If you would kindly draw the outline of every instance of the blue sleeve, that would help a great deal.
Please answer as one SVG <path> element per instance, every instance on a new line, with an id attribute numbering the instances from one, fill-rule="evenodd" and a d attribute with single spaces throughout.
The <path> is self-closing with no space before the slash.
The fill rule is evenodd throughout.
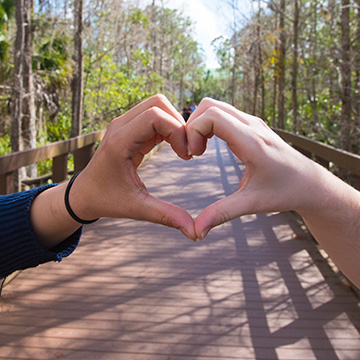
<path id="1" fill-rule="evenodd" d="M 82 227 L 56 247 L 50 250 L 41 246 L 38 241 L 31 224 L 29 211 L 32 202 L 35 197 L 43 191 L 55 185 L 48 185 L 23 192 L 8 195 L 0 196 L 0 278 L 3 278 L 15 271 L 37 266 L 50 261 L 60 261 L 71 254 L 78 245 L 82 231 Z"/>

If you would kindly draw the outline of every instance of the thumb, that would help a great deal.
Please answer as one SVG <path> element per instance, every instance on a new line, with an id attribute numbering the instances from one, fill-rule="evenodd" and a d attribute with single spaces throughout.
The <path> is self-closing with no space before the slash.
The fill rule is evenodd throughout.
<path id="1" fill-rule="evenodd" d="M 149 194 L 146 197 L 146 198 L 142 204 L 142 210 L 138 214 L 139 218 L 138 219 L 160 224 L 178 229 L 187 237 L 192 240 L 196 242 L 196 237 L 194 225 L 194 221 L 190 214 L 186 211 L 180 207 L 174 205 L 162 200 L 156 198 Z"/>
<path id="2" fill-rule="evenodd" d="M 212 228 L 224 223 L 230 221 L 243 215 L 253 213 L 256 207 L 254 201 L 255 200 L 249 193 L 238 190 L 238 191 L 206 207 L 197 217 L 195 223 L 195 232 L 197 237 L 201 240 L 203 240 Z"/>

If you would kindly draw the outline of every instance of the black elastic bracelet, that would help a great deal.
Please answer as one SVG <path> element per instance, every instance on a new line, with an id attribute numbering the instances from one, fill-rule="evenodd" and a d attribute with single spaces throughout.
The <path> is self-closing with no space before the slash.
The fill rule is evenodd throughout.
<path id="1" fill-rule="evenodd" d="M 99 219 L 89 220 L 85 220 L 81 219 L 77 216 L 76 215 L 71 208 L 69 202 L 69 196 L 70 190 L 76 178 L 80 173 L 82 171 L 80 171 L 71 178 L 67 186 L 64 197 L 65 203 L 66 208 L 69 214 L 73 219 L 79 223 L 84 224 L 90 224 L 98 220 Z"/>

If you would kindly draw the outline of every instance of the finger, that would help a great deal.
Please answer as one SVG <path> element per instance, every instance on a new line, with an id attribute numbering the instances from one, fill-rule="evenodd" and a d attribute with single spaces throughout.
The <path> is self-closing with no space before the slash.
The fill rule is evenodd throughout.
<path id="1" fill-rule="evenodd" d="M 144 153 L 149 150 L 162 139 L 168 142 L 179 156 L 184 159 L 189 159 L 185 129 L 184 125 L 182 124 L 173 117 L 161 109 L 156 107 L 152 107 L 139 115 L 126 125 L 123 129 L 126 136 L 126 145 L 130 149 L 132 149 L 132 155 L 136 156 L 140 151 Z"/>
<path id="2" fill-rule="evenodd" d="M 181 115 L 164 95 L 158 94 L 140 103 L 123 115 L 115 120 L 121 119 L 122 123 L 126 123 L 130 121 L 135 117 L 149 109 L 153 107 L 158 107 L 171 116 L 172 116 L 179 122 L 184 125 L 185 121 Z"/>
<path id="3" fill-rule="evenodd" d="M 220 101 L 209 98 L 204 98 L 201 102 L 192 115 L 188 122 L 188 123 L 192 121 L 206 112 L 209 108 L 214 107 L 218 108 L 232 116 L 236 118 L 244 124 L 254 127 L 261 127 L 271 130 L 262 119 L 257 117 L 241 111 L 229 104 L 225 102 Z"/>
<path id="4" fill-rule="evenodd" d="M 248 154 L 251 150 L 247 147 L 252 146 L 252 133 L 247 125 L 240 121 L 235 117 L 217 107 L 212 106 L 195 119 L 190 123 L 186 125 L 187 140 L 190 153 L 194 155 L 201 155 L 205 150 L 206 142 L 206 138 L 214 134 L 226 142 L 236 155 L 240 155 L 241 149 L 246 147 Z"/>
<path id="5" fill-rule="evenodd" d="M 196 236 L 194 226 L 194 221 L 190 214 L 183 209 L 179 207 L 164 201 L 156 198 L 149 194 L 148 193 L 144 201 L 142 201 L 137 212 L 138 216 L 137 220 L 143 220 L 164 225 L 166 226 L 175 228 L 180 230 L 185 236 L 194 241 L 196 241 Z"/>
<path id="6" fill-rule="evenodd" d="M 220 200 L 210 205 L 201 212 L 196 219 L 195 224 L 195 231 L 196 235 L 200 240 L 204 239 L 211 229 L 219 225 L 232 220 L 246 214 L 254 213 L 257 207 L 256 202 L 256 198 L 248 192 L 239 191 Z"/>

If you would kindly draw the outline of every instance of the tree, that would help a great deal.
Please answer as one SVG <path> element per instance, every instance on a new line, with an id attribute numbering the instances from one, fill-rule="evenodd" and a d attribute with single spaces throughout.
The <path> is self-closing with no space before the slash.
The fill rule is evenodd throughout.
<path id="1" fill-rule="evenodd" d="M 277 125 L 280 129 L 284 128 L 285 121 L 284 117 L 285 113 L 285 73 L 286 51 L 286 44 L 285 21 L 285 0 L 280 0 L 279 28 L 280 33 L 280 37 L 279 56 L 278 61 L 279 73 L 278 84 L 279 88 L 278 101 L 278 120 Z"/>
<path id="2" fill-rule="evenodd" d="M 340 144 L 342 149 L 346 150 L 350 150 L 350 131 L 352 110 L 351 107 L 351 77 L 350 42 L 350 0 L 342 0 L 341 21 L 342 34 L 341 37 L 341 74 L 342 78 L 341 85 L 342 86 L 341 93 L 342 106 L 341 115 L 341 135 Z"/>
<path id="3" fill-rule="evenodd" d="M 298 103 L 297 86 L 298 64 L 298 40 L 299 18 L 299 7 L 298 0 L 294 0 L 294 7 L 293 30 L 293 48 L 292 71 L 292 78 L 291 82 L 292 88 L 292 100 L 293 122 L 293 132 L 298 133 Z"/>
<path id="4" fill-rule="evenodd" d="M 71 137 L 75 137 L 80 135 L 82 128 L 83 106 L 83 43 L 82 41 L 83 25 L 82 15 L 83 11 L 83 0 L 74 0 L 74 26 L 75 30 L 74 41 L 74 67 L 72 83 L 72 120 Z"/>
<path id="5" fill-rule="evenodd" d="M 356 5 L 357 9 L 357 14 L 356 18 L 357 22 L 356 27 L 355 46 L 354 48 L 356 52 L 355 57 L 355 75 L 354 88 L 355 88 L 353 100 L 354 106 L 354 114 L 355 122 L 354 126 L 357 131 L 355 131 L 355 137 L 357 132 L 360 137 L 360 0 L 355 0 Z"/>
<path id="6" fill-rule="evenodd" d="M 32 52 L 31 19 L 31 0 L 16 0 L 16 20 L 17 28 L 14 53 L 14 82 L 13 99 L 12 122 L 12 151 L 17 151 L 36 147 L 35 103 L 34 98 L 34 89 L 32 69 Z M 27 167 L 26 175 L 34 178 L 37 174 L 36 165 Z M 18 184 L 17 179 L 14 183 Z"/>

